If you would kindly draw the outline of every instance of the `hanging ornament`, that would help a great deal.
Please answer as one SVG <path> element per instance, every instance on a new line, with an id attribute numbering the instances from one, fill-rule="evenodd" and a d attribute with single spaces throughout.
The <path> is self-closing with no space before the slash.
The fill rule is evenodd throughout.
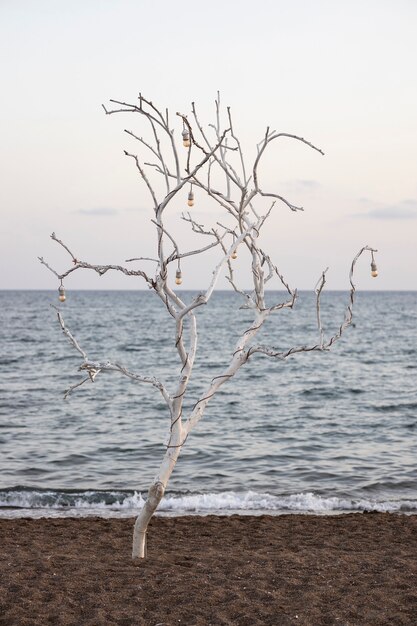
<path id="1" fill-rule="evenodd" d="M 231 259 L 235 260 L 238 257 L 237 252 L 238 251 L 234 250 L 231 255 Z"/>
<path id="2" fill-rule="evenodd" d="M 65 290 L 63 285 L 61 282 L 60 288 L 59 286 L 58 293 L 59 293 L 58 298 L 60 302 L 65 302 L 66 298 Z"/>
<path id="3" fill-rule="evenodd" d="M 181 285 L 182 283 L 182 273 L 180 268 L 179 267 L 176 271 L 176 276 L 175 281 L 176 285 Z"/>
<path id="4" fill-rule="evenodd" d="M 375 278 L 376 277 L 378 276 L 378 272 L 376 263 L 375 262 L 373 252 L 371 252 L 372 257 L 371 266 L 371 276 Z"/>
<path id="5" fill-rule="evenodd" d="M 188 129 L 184 127 L 183 131 L 182 132 L 183 142 L 183 146 L 187 148 L 190 147 L 191 144 L 190 139 L 190 135 Z"/>
<path id="6" fill-rule="evenodd" d="M 193 207 L 194 205 L 194 194 L 192 188 L 192 184 L 189 193 L 187 203 L 189 207 Z"/>

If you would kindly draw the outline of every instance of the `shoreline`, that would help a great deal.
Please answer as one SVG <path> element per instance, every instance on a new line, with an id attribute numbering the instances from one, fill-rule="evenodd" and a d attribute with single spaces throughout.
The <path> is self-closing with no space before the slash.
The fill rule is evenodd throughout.
<path id="1" fill-rule="evenodd" d="M 341 515 L 290 514 L 286 515 L 170 516 L 161 515 L 152 519 L 148 535 L 148 559 L 133 564 L 130 557 L 133 518 L 0 518 L 0 548 L 3 566 L 0 570 L 0 622 L 1 626 L 52 624 L 59 626 L 138 625 L 237 626 L 301 624 L 307 626 L 342 624 L 346 626 L 416 625 L 417 619 L 417 516 L 394 513 L 367 513 L 359 515 L 355 512 Z"/>
<path id="2" fill-rule="evenodd" d="M 395 516 L 417 516 L 417 510 L 407 511 L 379 511 L 370 509 L 368 510 L 340 510 L 318 511 L 276 510 L 246 510 L 206 511 L 156 511 L 153 516 L 159 518 L 175 518 L 192 517 L 201 518 L 210 517 L 229 518 L 233 516 L 242 517 L 260 517 L 264 516 L 273 517 L 293 516 L 320 517 L 328 517 L 354 515 L 387 514 Z M 54 509 L 50 510 L 31 508 L 20 508 L 3 506 L 0 510 L 0 520 L 23 520 L 27 519 L 38 520 L 60 520 L 71 519 L 75 520 L 92 519 L 108 520 L 113 519 L 128 520 L 130 519 L 134 521 L 139 514 L 141 509 L 135 510 L 121 510 L 117 509 L 104 511 L 97 509 L 86 510 L 82 509 Z"/>
<path id="3" fill-rule="evenodd" d="M 328 515 L 371 512 L 417 514 L 417 501 L 415 492 L 398 494 L 395 498 L 386 497 L 372 498 L 364 494 L 350 495 L 342 494 L 321 494 L 309 491 L 280 494 L 262 492 L 238 491 L 180 492 L 170 491 L 165 495 L 158 508 L 157 514 L 170 516 L 195 515 L 284 515 L 289 514 Z M 138 515 L 145 502 L 144 492 L 115 489 L 68 489 L 25 487 L 18 486 L 0 490 L 0 518 L 32 517 L 37 518 L 85 517 L 122 518 Z"/>

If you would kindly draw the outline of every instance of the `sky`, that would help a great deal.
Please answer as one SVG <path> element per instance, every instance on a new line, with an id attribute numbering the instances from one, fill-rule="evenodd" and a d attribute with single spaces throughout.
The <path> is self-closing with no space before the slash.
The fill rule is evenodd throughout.
<path id="1" fill-rule="evenodd" d="M 0 163 L 1 169 L 0 289 L 57 289 L 57 280 L 36 258 L 42 255 L 59 273 L 69 268 L 69 257 L 49 237 L 54 231 L 80 259 L 93 263 L 118 263 L 136 256 L 156 256 L 152 204 L 133 162 L 122 153 L 126 149 L 142 155 L 140 145 L 123 132 L 126 128 L 146 137 L 147 130 L 141 117 L 133 115 L 106 116 L 101 106 L 112 98 L 135 103 L 140 92 L 163 109 L 168 108 L 175 127 L 182 132 L 174 112 L 188 113 L 194 100 L 204 125 L 214 122 L 214 100 L 219 90 L 223 104 L 231 107 L 234 123 L 249 163 L 267 127 L 304 137 L 325 151 L 325 157 L 299 143 L 284 140 L 271 146 L 259 170 L 263 188 L 278 193 L 305 210 L 294 214 L 279 202 L 274 208 L 261 241 L 292 287 L 312 289 L 326 266 L 329 289 L 347 289 L 350 261 L 364 244 L 377 248 L 378 279 L 371 278 L 368 257 L 358 265 L 356 285 L 360 289 L 417 290 L 417 83 L 415 79 L 417 4 L 414 0 L 293 0 L 221 1 L 75 0 L 0 0 L 0 65 L 2 79 Z M 80 269 L 66 281 L 66 289 L 146 289 L 144 282 L 115 274 L 102 277 Z M 183 289 L 201 289 L 208 285 L 219 251 L 212 251 L 183 264 Z M 184 250 L 193 248 L 195 239 L 179 217 L 186 204 L 186 192 L 169 207 L 168 221 Z M 224 217 L 197 191 L 193 214 L 198 222 L 210 227 Z M 241 287 L 249 286 L 248 260 L 243 252 L 235 262 Z M 227 288 L 226 280 L 220 279 L 219 288 Z"/>

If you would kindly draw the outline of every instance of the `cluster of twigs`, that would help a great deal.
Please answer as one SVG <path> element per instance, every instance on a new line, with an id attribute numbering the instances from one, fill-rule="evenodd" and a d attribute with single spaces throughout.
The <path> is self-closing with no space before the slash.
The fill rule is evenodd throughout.
<path id="1" fill-rule="evenodd" d="M 81 260 L 53 233 L 50 237 L 68 253 L 72 264 L 65 272 L 57 273 L 43 258 L 39 259 L 57 278 L 62 286 L 65 279 L 78 269 L 88 269 L 102 275 L 110 271 L 120 272 L 127 276 L 141 277 L 163 302 L 175 323 L 175 344 L 181 363 L 178 385 L 172 394 L 164 384 L 155 378 L 131 372 L 119 363 L 91 361 L 66 326 L 61 311 L 56 309 L 61 328 L 83 359 L 80 369 L 88 375 L 67 390 L 66 396 L 87 381 L 93 381 L 101 371 L 116 371 L 138 382 L 151 384 L 159 390 L 165 399 L 171 415 L 171 436 L 167 447 L 180 447 L 191 429 L 201 417 L 209 399 L 252 356 L 258 353 L 271 357 L 284 359 L 296 353 L 327 350 L 339 339 L 352 320 L 355 291 L 353 276 L 356 262 L 365 251 L 376 252 L 368 246 L 363 247 L 353 260 L 350 273 L 350 295 L 344 319 L 334 334 L 326 339 L 321 322 L 320 299 L 326 278 L 324 271 L 316 289 L 316 301 L 319 341 L 314 345 L 295 346 L 285 351 L 279 351 L 272 346 L 256 344 L 253 340 L 268 317 L 282 308 L 294 308 L 298 292 L 291 288 L 271 258 L 260 246 L 261 231 L 278 201 L 293 211 L 303 210 L 281 195 L 263 190 L 260 184 L 259 169 L 263 155 L 270 144 L 284 137 L 295 140 L 322 154 L 322 150 L 300 136 L 267 130 L 257 149 L 257 154 L 250 168 L 246 164 L 241 144 L 235 132 L 230 109 L 226 109 L 227 128 L 222 128 L 220 98 L 216 98 L 216 121 L 205 130 L 193 102 L 191 116 L 177 113 L 182 131 L 172 129 L 168 110 L 162 110 L 140 94 L 136 104 L 112 100 L 113 109 L 103 107 L 106 115 L 132 113 L 142 118 L 149 125 L 150 137 L 146 139 L 130 130 L 125 131 L 153 161 L 125 150 L 125 155 L 132 159 L 149 193 L 153 208 L 157 253 L 155 258 L 139 257 L 128 259 L 126 263 L 154 260 L 154 272 L 118 265 L 97 265 Z M 243 299 L 242 307 L 253 310 L 253 323 L 239 338 L 226 370 L 214 378 L 205 392 L 197 401 L 184 424 L 182 416 L 182 405 L 195 360 L 197 344 L 197 325 L 195 310 L 209 301 L 224 267 L 229 284 Z M 183 251 L 165 224 L 164 217 L 167 207 L 184 187 L 189 185 L 201 190 L 221 207 L 233 226 L 219 222 L 208 228 L 197 221 L 190 211 L 182 216 L 183 221 L 209 243 L 199 248 Z M 177 265 L 176 275 L 181 283 L 181 259 L 200 254 L 217 247 L 220 255 L 207 288 L 188 303 L 170 283 L 168 268 L 173 263 Z M 242 245 L 248 250 L 251 261 L 252 291 L 245 291 L 236 283 L 232 264 L 237 248 Z M 265 288 L 276 277 L 289 295 L 286 300 L 267 306 L 265 300 Z M 271 204 L 264 213 L 256 204 L 258 198 L 271 198 Z M 162 178 L 163 185 L 155 185 L 151 177 L 156 173 Z M 188 337 L 186 341 L 184 326 L 186 319 L 188 323 Z M 178 147 L 180 134 L 185 147 Z"/>

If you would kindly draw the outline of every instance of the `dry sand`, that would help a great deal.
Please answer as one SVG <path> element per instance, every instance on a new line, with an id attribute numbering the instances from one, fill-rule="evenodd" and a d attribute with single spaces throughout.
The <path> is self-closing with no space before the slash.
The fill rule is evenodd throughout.
<path id="1" fill-rule="evenodd" d="M 132 519 L 86 519 L 0 520 L 0 625 L 92 625 L 197 626 L 312 625 L 374 626 L 417 625 L 417 517 L 379 513 L 320 517 L 296 515 L 249 517 L 202 517 L 154 518 L 149 533 L 149 555 L 147 560 L 134 565 L 130 558 Z"/>

